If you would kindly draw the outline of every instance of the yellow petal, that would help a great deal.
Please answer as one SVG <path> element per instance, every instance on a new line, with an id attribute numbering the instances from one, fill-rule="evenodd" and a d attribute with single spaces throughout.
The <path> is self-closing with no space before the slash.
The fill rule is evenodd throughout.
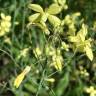
<path id="1" fill-rule="evenodd" d="M 46 22 L 49 14 L 47 13 L 43 13 L 42 18 L 41 16 L 41 21 L 44 22 Z"/>
<path id="2" fill-rule="evenodd" d="M 26 67 L 21 74 L 18 75 L 14 82 L 14 85 L 17 89 L 19 87 L 25 76 L 30 70 L 32 68 L 30 66 L 26 66 Z"/>
<path id="3" fill-rule="evenodd" d="M 77 36 L 79 36 L 82 42 L 83 41 L 84 41 L 86 36 L 88 32 L 87 30 L 87 26 L 84 24 L 82 24 L 82 28 L 77 34 Z"/>
<path id="4" fill-rule="evenodd" d="M 37 14 L 34 14 L 30 16 L 29 17 L 29 22 L 33 22 L 32 23 L 37 20 L 40 15 L 40 13 L 35 13 Z"/>
<path id="5" fill-rule="evenodd" d="M 68 38 L 70 42 L 71 42 L 75 43 L 80 41 L 80 39 L 76 36 L 69 36 Z"/>
<path id="6" fill-rule="evenodd" d="M 62 71 L 62 60 L 60 56 L 59 55 L 56 59 L 55 63 L 54 61 L 54 66 L 58 71 Z"/>
<path id="7" fill-rule="evenodd" d="M 62 47 L 61 48 L 67 51 L 69 51 L 69 45 L 64 42 L 62 42 Z"/>
<path id="8" fill-rule="evenodd" d="M 58 17 L 51 15 L 49 15 L 48 18 L 49 22 L 55 27 L 59 26 L 61 22 L 61 21 Z"/>
<path id="9" fill-rule="evenodd" d="M 6 19 L 5 17 L 6 21 L 10 21 L 11 20 L 11 16 L 6 16 Z"/>
<path id="10" fill-rule="evenodd" d="M 28 7 L 33 10 L 37 12 L 43 13 L 43 10 L 41 6 L 37 4 L 29 4 L 29 6 Z"/>
<path id="11" fill-rule="evenodd" d="M 57 5 L 59 4 L 53 3 L 54 4 L 50 5 L 47 11 L 49 14 L 54 15 L 60 13 L 61 9 L 61 6 Z"/>
<path id="12" fill-rule="evenodd" d="M 1 18 L 4 19 L 5 19 L 5 14 L 3 13 L 1 13 Z"/>
<path id="13" fill-rule="evenodd" d="M 5 33 L 4 30 L 1 30 L 0 33 L 0 37 L 5 35 L 6 31 Z"/>
<path id="14" fill-rule="evenodd" d="M 87 56 L 92 62 L 93 59 L 93 54 L 92 49 L 88 46 L 87 46 L 84 48 Z"/>
<path id="15" fill-rule="evenodd" d="M 19 87 L 21 83 L 24 78 L 25 75 L 22 73 L 19 75 L 18 75 L 14 82 L 14 85 L 17 89 Z"/>
<path id="16" fill-rule="evenodd" d="M 31 67 L 30 66 L 26 66 L 26 67 L 23 72 L 23 74 L 27 75 L 26 74 L 31 70 Z"/>

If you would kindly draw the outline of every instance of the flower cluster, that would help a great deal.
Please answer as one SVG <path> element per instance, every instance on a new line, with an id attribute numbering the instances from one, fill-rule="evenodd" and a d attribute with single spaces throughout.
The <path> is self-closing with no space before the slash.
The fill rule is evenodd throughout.
<path id="1" fill-rule="evenodd" d="M 4 13 L 1 13 L 0 26 L 0 36 L 3 36 L 10 31 L 11 23 L 11 16 L 7 15 L 9 16 L 7 16 L 6 17 Z"/>
<path id="2" fill-rule="evenodd" d="M 79 67 L 80 71 L 79 69 L 79 73 L 81 76 L 88 77 L 89 75 L 89 74 L 85 68 L 81 66 Z"/>
<path id="3" fill-rule="evenodd" d="M 89 94 L 91 95 L 89 96 L 96 96 L 96 88 L 95 90 L 94 86 L 89 86 L 91 87 L 85 88 L 85 91 Z"/>
<path id="4" fill-rule="evenodd" d="M 53 48 L 55 47 L 49 46 L 47 44 L 46 49 L 46 55 L 50 56 L 52 59 L 50 63 L 52 64 L 49 66 L 54 66 L 56 70 L 61 71 L 62 71 L 63 65 L 63 58 L 61 54 L 61 50 L 57 49 Z"/>
<path id="5" fill-rule="evenodd" d="M 35 56 L 37 60 L 37 58 L 41 60 L 41 58 L 46 57 L 46 64 L 45 64 L 46 68 L 48 67 L 48 70 L 52 68 L 49 67 L 54 67 L 57 71 L 58 72 L 62 73 L 63 65 L 66 64 L 66 65 L 69 64 L 68 66 L 74 66 L 70 64 L 73 63 L 75 63 L 74 60 L 75 62 L 74 58 L 76 54 L 75 53 L 79 52 L 84 54 L 84 56 L 86 55 L 91 62 L 93 59 L 93 52 L 91 44 L 92 39 L 88 37 L 87 38 L 88 32 L 88 28 L 86 24 L 81 20 L 79 23 L 80 23 L 80 25 L 76 23 L 78 23 L 78 18 L 81 14 L 78 12 L 71 14 L 67 14 L 64 18 L 63 16 L 60 18 L 55 15 L 58 15 L 63 9 L 67 9 L 68 7 L 66 4 L 66 0 L 54 0 L 54 3 L 52 4 L 47 8 L 43 9 L 40 5 L 36 4 L 30 4 L 29 3 L 28 8 L 37 13 L 31 14 L 28 18 L 29 22 L 27 26 L 29 29 L 30 27 L 30 25 L 37 26 L 40 28 L 45 32 L 44 37 L 46 40 L 46 41 L 48 40 L 47 44 L 41 40 L 43 42 L 44 46 L 37 46 L 32 49 Z M 14 83 L 14 87 L 15 86 L 18 88 L 25 76 L 30 70 L 30 65 L 29 67 L 27 66 L 22 73 L 18 76 L 17 77 Z M 80 68 L 77 75 L 79 75 L 85 77 L 90 77 L 90 73 L 88 73 L 86 68 L 80 67 Z M 24 48 L 20 53 L 18 57 L 19 58 L 18 60 L 22 57 L 26 57 L 27 59 L 27 54 L 29 50 L 29 48 Z M 95 89 L 92 87 L 90 87 L 86 92 L 91 94 L 90 96 L 94 96 L 93 94 L 96 94 Z M 67 81 L 68 81 L 69 75 L 69 70 L 71 70 L 71 68 L 69 67 L 65 69 L 68 71 L 68 72 L 65 78 L 67 79 L 65 80 L 64 78 L 64 82 Z M 55 79 L 53 78 L 47 78 L 43 77 L 45 78 L 44 80 L 48 82 L 55 82 Z M 49 31 L 49 27 L 53 29 L 53 31 Z M 1 17 L 4 18 L 4 17 L 1 13 Z M 45 34 L 49 35 L 48 36 L 48 39 L 47 37 Z M 42 68 L 39 69 L 41 70 L 44 68 L 42 67 Z M 51 71 L 53 72 L 54 70 L 52 69 Z M 74 61 L 71 62 L 71 59 Z M 66 27 L 67 25 L 67 29 L 66 31 Z M 37 72 L 38 74 L 39 70 L 38 68 L 38 72 Z M 11 26 L 10 24 L 9 28 Z M 79 26 L 80 28 L 77 27 Z M 57 95 L 60 96 L 62 95 Z M 65 4 L 65 8 L 64 6 Z M 51 37 L 52 35 L 52 39 Z M 46 65 L 48 65 L 47 67 Z M 54 33 L 51 33 L 52 32 Z M 50 33 L 52 34 L 49 34 Z M 38 37 L 38 34 L 37 35 Z"/>
<path id="6" fill-rule="evenodd" d="M 69 36 L 69 41 L 72 42 L 73 42 L 74 46 L 73 45 L 73 50 L 81 52 L 85 52 L 88 58 L 92 61 L 93 59 L 93 53 L 91 47 L 91 39 L 90 38 L 86 40 L 86 36 L 88 32 L 87 27 L 85 24 L 82 24 L 82 28 L 80 30 L 77 34 L 76 36 Z"/>

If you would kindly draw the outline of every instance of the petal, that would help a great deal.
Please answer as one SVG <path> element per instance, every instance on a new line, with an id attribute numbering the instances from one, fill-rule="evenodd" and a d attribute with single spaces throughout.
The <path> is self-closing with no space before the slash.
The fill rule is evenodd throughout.
<path id="1" fill-rule="evenodd" d="M 88 46 L 87 45 L 84 49 L 88 58 L 92 61 L 93 59 L 93 54 L 92 49 Z"/>
<path id="2" fill-rule="evenodd" d="M 24 78 L 25 75 L 22 73 L 19 75 L 18 75 L 14 82 L 14 85 L 17 89 L 19 87 L 21 83 Z"/>
<path id="3" fill-rule="evenodd" d="M 34 11 L 38 12 L 43 13 L 43 9 L 40 5 L 36 4 L 29 4 L 29 6 L 28 7 Z"/>

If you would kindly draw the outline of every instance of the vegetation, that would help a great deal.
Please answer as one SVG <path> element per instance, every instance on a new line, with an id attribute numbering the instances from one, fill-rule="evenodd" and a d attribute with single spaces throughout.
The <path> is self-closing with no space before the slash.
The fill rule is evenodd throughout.
<path id="1" fill-rule="evenodd" d="M 0 0 L 0 96 L 95 96 L 96 94 L 96 38 L 96 0 Z"/>

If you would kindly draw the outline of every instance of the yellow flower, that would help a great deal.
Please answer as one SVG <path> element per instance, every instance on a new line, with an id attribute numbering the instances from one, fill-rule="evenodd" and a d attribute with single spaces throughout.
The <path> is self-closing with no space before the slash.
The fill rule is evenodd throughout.
<path id="1" fill-rule="evenodd" d="M 2 12 L 1 14 L 0 27 L 0 36 L 4 36 L 6 33 L 10 31 L 11 23 L 11 16 L 5 16 L 4 12 L 3 14 Z"/>
<path id="2" fill-rule="evenodd" d="M 17 59 L 20 59 L 22 57 L 26 57 L 28 52 L 30 48 L 29 46 L 29 48 L 25 48 L 21 50 L 19 55 L 18 55 Z"/>
<path id="3" fill-rule="evenodd" d="M 89 86 L 91 87 L 85 89 L 86 92 L 90 94 L 90 96 L 96 96 L 96 91 L 94 87 L 93 86 Z"/>
<path id="4" fill-rule="evenodd" d="M 11 39 L 9 37 L 5 37 L 4 42 L 10 45 L 12 44 Z"/>
<path id="5" fill-rule="evenodd" d="M 89 76 L 89 74 L 86 69 L 84 69 L 81 65 L 80 67 L 80 71 L 79 71 L 81 75 L 87 77 L 85 76 Z"/>
<path id="6" fill-rule="evenodd" d="M 46 51 L 46 55 L 51 56 L 53 56 L 56 52 L 55 48 L 49 45 L 46 45 L 45 50 Z"/>
<path id="7" fill-rule="evenodd" d="M 84 24 L 82 24 L 82 28 L 80 30 L 77 34 L 76 36 L 69 36 L 69 41 L 73 42 L 74 46 L 74 47 L 73 51 L 75 48 L 75 51 L 84 52 L 85 52 L 86 55 L 92 62 L 93 58 L 93 54 L 91 46 L 91 42 L 92 40 L 90 38 L 86 40 L 86 36 L 88 32 L 87 26 Z"/>
<path id="8" fill-rule="evenodd" d="M 66 50 L 64 51 L 69 51 L 69 45 L 64 42 L 62 42 L 61 50 L 62 49 Z"/>
<path id="9" fill-rule="evenodd" d="M 27 75 L 27 74 L 31 69 L 31 67 L 30 66 L 26 66 L 26 67 L 23 71 L 23 72 L 18 75 L 14 82 L 14 85 L 17 89 L 19 87 L 23 79 L 24 79 L 25 75 Z"/>
<path id="10" fill-rule="evenodd" d="M 52 65 L 59 71 L 62 71 L 62 60 L 63 62 L 62 56 L 58 56 L 54 55 L 52 59 L 53 59 Z"/>

